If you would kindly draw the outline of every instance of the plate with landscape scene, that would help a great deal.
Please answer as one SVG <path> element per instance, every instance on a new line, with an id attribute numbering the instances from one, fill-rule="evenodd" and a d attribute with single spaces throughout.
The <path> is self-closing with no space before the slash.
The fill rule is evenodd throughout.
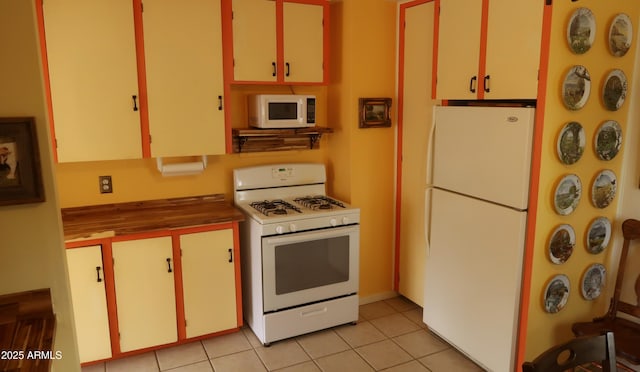
<path id="1" fill-rule="evenodd" d="M 607 169 L 600 172 L 595 179 L 592 186 L 592 202 L 595 207 L 600 208 L 607 208 L 615 198 L 617 186 L 617 181 L 615 173 L 612 171 Z"/>
<path id="2" fill-rule="evenodd" d="M 585 66 L 577 65 L 572 67 L 565 76 L 562 88 L 563 101 L 566 107 L 571 110 L 578 110 L 585 106 L 590 94 L 591 84 L 591 78 L 589 73 Z"/>
<path id="3" fill-rule="evenodd" d="M 558 274 L 549 281 L 544 291 L 544 308 L 549 313 L 556 313 L 563 309 L 567 302 L 570 292 L 570 287 L 569 278 L 563 274 Z"/>
<path id="4" fill-rule="evenodd" d="M 557 145 L 557 153 L 561 162 L 564 164 L 569 165 L 576 163 L 582 156 L 584 152 L 586 140 L 585 132 L 583 126 L 577 122 L 573 121 L 566 124 L 562 129 L 558 138 Z"/>
<path id="5" fill-rule="evenodd" d="M 573 227 L 567 224 L 564 224 L 557 227 L 552 234 L 549 243 L 549 257 L 554 264 L 561 264 L 567 261 L 572 254 L 576 243 L 576 237 Z"/>
<path id="6" fill-rule="evenodd" d="M 618 69 L 614 69 L 609 73 L 604 82 L 602 96 L 603 102 L 608 111 L 617 111 L 623 104 L 626 97 L 628 85 L 626 76 L 622 70 Z"/>
<path id="7" fill-rule="evenodd" d="M 587 236 L 587 251 L 592 254 L 598 254 L 602 252 L 608 246 L 611 236 L 611 223 L 608 218 L 604 217 L 597 217 L 591 224 L 588 229 Z"/>
<path id="8" fill-rule="evenodd" d="M 567 27 L 567 40 L 571 51 L 576 54 L 584 54 L 590 49 L 595 39 L 596 33 L 596 25 L 595 18 L 592 11 L 587 8 L 578 8 L 572 14 Z"/>
<path id="9" fill-rule="evenodd" d="M 622 129 L 618 122 L 612 120 L 608 120 L 601 124 L 597 130 L 594 138 L 595 144 L 595 151 L 598 157 L 602 160 L 608 161 L 613 159 L 618 153 L 622 144 Z"/>
<path id="10" fill-rule="evenodd" d="M 562 177 L 555 190 L 554 197 L 554 206 L 557 213 L 561 215 L 569 215 L 575 210 L 579 203 L 582 192 L 582 187 L 581 182 L 578 176 L 574 174 L 569 174 Z"/>
<path id="11" fill-rule="evenodd" d="M 621 13 L 615 16 L 609 30 L 609 49 L 613 56 L 618 57 L 624 56 L 630 48 L 633 34 L 633 26 L 630 17 L 626 14 Z"/>
<path id="12" fill-rule="evenodd" d="M 606 272 L 605 267 L 601 264 L 596 263 L 589 266 L 585 272 L 582 278 L 582 283 L 581 288 L 582 296 L 587 300 L 593 300 L 599 297 L 605 284 L 606 276 Z"/>

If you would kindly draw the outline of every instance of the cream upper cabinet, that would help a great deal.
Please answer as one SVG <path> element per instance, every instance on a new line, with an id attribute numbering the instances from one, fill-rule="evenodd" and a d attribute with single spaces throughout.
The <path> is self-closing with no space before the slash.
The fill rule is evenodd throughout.
<path id="1" fill-rule="evenodd" d="M 71 291 L 80 361 L 85 362 L 110 358 L 112 355 L 106 298 L 102 253 L 101 245 L 66 250 L 69 280 Z"/>
<path id="2" fill-rule="evenodd" d="M 276 33 L 276 2 L 264 0 L 233 0 L 232 6 L 233 10 L 233 64 L 235 81 L 268 81 L 275 82 L 277 78 L 276 64 L 277 60 Z"/>
<path id="3" fill-rule="evenodd" d="M 441 0 L 440 4 L 437 55 L 438 53 L 437 82 L 437 97 L 443 99 L 476 99 L 478 91 L 478 63 L 480 56 L 482 0 Z"/>
<path id="4" fill-rule="evenodd" d="M 177 341 L 176 300 L 175 296 L 174 267 L 171 236 L 153 238 L 112 242 L 112 249 L 118 324 L 120 335 L 120 348 L 123 352 L 165 344 Z"/>
<path id="5" fill-rule="evenodd" d="M 538 72 L 542 26 L 543 2 L 535 0 L 442 0 L 440 4 L 438 37 L 437 98 L 442 99 L 533 99 L 537 98 Z M 482 19 L 483 7 L 487 8 L 486 19 Z"/>
<path id="6" fill-rule="evenodd" d="M 148 103 L 151 157 L 223 154 L 225 150 L 225 136 L 223 102 L 222 35 L 221 24 L 221 9 L 220 0 L 145 0 L 143 12 L 144 46 Z"/>
<path id="7" fill-rule="evenodd" d="M 44 0 L 43 7 L 45 35 L 58 161 L 66 162 L 142 158 L 140 117 L 138 109 L 138 88 L 133 9 L 131 0 Z"/>
<path id="8" fill-rule="evenodd" d="M 536 0 L 489 0 L 489 23 L 487 37 L 487 48 L 484 90 L 486 99 L 535 99 L 537 95 L 541 44 L 544 3 Z"/>
<path id="9" fill-rule="evenodd" d="M 324 50 L 323 45 L 323 6 L 284 2 L 283 7 L 283 30 L 284 40 L 283 44 L 284 56 L 284 82 L 313 82 L 318 83 L 323 81 L 324 74 L 323 57 Z"/>
<path id="10" fill-rule="evenodd" d="M 328 25 L 324 22 L 325 10 L 329 3 L 322 1 L 311 1 L 307 3 L 289 2 L 281 0 L 272 1 L 266 0 L 233 0 L 233 54 L 234 82 L 310 83 L 324 83 L 325 69 L 324 62 L 326 50 L 325 29 Z"/>
<path id="11" fill-rule="evenodd" d="M 186 337 L 190 338 L 234 328 L 238 326 L 236 296 L 233 229 L 218 230 L 186 234 L 180 236 L 185 319 L 186 327 Z"/>

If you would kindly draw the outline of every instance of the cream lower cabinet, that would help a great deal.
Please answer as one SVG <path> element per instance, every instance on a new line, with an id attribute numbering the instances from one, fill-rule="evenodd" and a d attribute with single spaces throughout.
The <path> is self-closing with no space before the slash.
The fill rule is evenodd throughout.
<path id="1" fill-rule="evenodd" d="M 177 341 L 177 329 L 174 269 L 172 241 L 170 235 L 162 237 L 112 242 L 112 248 L 117 314 L 120 337 L 120 350 L 124 352 L 170 343 Z"/>
<path id="2" fill-rule="evenodd" d="M 80 360 L 82 362 L 111 358 L 112 354 L 109 327 L 103 267 L 102 246 L 92 246 L 66 250 L 70 286 L 71 288 L 72 300 Z"/>
<path id="3" fill-rule="evenodd" d="M 223 99 L 222 36 L 220 0 L 145 0 L 143 13 L 144 43 L 148 104 L 151 157 L 225 154 L 225 135 Z"/>
<path id="4" fill-rule="evenodd" d="M 186 333 L 186 337 L 190 338 L 234 328 L 238 326 L 236 296 L 233 229 L 226 229 L 180 235 L 180 240 Z"/>

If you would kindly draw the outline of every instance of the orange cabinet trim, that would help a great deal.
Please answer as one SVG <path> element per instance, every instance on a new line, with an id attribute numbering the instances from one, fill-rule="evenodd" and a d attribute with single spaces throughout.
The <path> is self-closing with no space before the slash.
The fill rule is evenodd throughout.
<path id="1" fill-rule="evenodd" d="M 144 51 L 144 32 L 142 10 L 142 0 L 133 0 L 134 27 L 136 51 L 136 56 L 138 75 L 138 102 L 140 113 L 142 153 L 143 158 L 149 158 L 151 155 L 148 105 L 148 100 L 146 76 L 146 63 Z"/>
<path id="2" fill-rule="evenodd" d="M 484 0 L 482 6 L 481 31 L 481 36 L 479 57 L 478 78 L 478 99 L 484 99 L 485 87 L 486 62 L 487 50 L 488 27 L 489 19 L 488 21 L 489 5 L 489 0 Z"/>
<path id="3" fill-rule="evenodd" d="M 516 366 L 522 365 L 525 361 L 527 330 L 530 304 L 531 300 L 531 283 L 533 267 L 533 258 L 535 246 L 535 237 L 538 208 L 539 188 L 541 167 L 543 130 L 546 102 L 546 97 L 549 63 L 552 11 L 552 5 L 547 1 L 544 7 L 543 16 L 538 93 L 536 120 L 534 129 L 532 162 L 531 171 L 528 218 L 524 256 L 524 261 L 522 277 L 522 284 L 520 316 L 517 345 Z"/>
<path id="4" fill-rule="evenodd" d="M 48 61 L 44 23 L 43 2 L 38 0 L 35 0 L 35 5 L 38 29 L 38 34 L 42 59 L 43 76 L 45 92 L 45 97 L 47 105 L 47 114 L 49 122 L 49 127 L 51 136 L 53 159 L 56 164 L 58 162 L 57 147 L 53 114 L 52 101 L 50 83 L 50 78 L 48 65 Z"/>

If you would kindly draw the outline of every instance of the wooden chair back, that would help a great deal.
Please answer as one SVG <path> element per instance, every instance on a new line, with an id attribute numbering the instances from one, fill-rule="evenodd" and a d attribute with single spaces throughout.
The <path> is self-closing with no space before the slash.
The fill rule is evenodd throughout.
<path id="1" fill-rule="evenodd" d="M 544 352 L 531 362 L 525 362 L 522 367 L 523 372 L 561 372 L 585 365 L 595 362 L 601 365 L 604 372 L 616 372 L 615 342 L 613 332 L 608 332 L 603 334 L 578 337 L 560 345 L 554 347 Z"/>
<path id="2" fill-rule="evenodd" d="M 640 221 L 633 219 L 623 221 L 622 228 L 624 240 L 620 256 L 614 291 L 608 311 L 604 316 L 594 319 L 590 322 L 582 322 L 573 324 L 572 331 L 577 336 L 593 334 L 599 334 L 606 331 L 612 331 L 615 335 L 617 345 L 616 350 L 618 356 L 636 365 L 640 364 L 640 275 L 636 278 L 635 283 L 636 305 L 621 300 L 620 297 L 627 267 L 627 260 L 630 247 L 632 241 L 640 239 Z M 627 315 L 623 317 L 618 317 L 622 313 Z"/>
<path id="3" fill-rule="evenodd" d="M 626 262 L 631 241 L 635 240 L 640 238 L 640 221 L 631 219 L 628 219 L 623 222 L 622 226 L 624 241 L 619 262 L 618 272 L 617 274 L 614 293 L 609 311 L 608 316 L 617 316 L 617 312 L 622 312 L 640 319 L 640 273 L 636 279 L 635 284 L 636 304 L 634 305 L 620 300 L 621 291 L 625 274 Z"/>

